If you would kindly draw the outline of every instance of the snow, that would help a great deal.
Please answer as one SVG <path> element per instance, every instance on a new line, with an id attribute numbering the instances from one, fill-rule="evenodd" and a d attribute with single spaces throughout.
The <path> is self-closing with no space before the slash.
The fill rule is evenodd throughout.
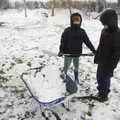
<path id="1" fill-rule="evenodd" d="M 54 64 L 49 64 L 40 72 L 36 73 L 36 70 L 30 70 L 26 72 L 27 74 L 23 77 L 24 79 L 27 83 L 31 89 L 33 93 L 38 99 L 41 102 L 46 102 L 46 103 L 56 100 L 60 98 L 65 97 L 65 95 L 64 95 L 66 91 L 65 86 L 64 84 L 63 86 L 63 81 L 60 77 L 60 72 Z M 58 88 L 59 85 L 59 90 Z"/>
<path id="2" fill-rule="evenodd" d="M 44 50 L 52 53 L 58 53 L 59 46 L 61 34 L 64 30 L 65 27 L 69 26 L 69 11 L 65 9 L 57 9 L 55 13 L 55 17 L 50 17 L 51 13 L 49 10 L 39 9 L 34 10 L 28 10 L 28 18 L 24 18 L 24 12 L 20 10 L 12 10 L 0 11 L 0 21 L 6 24 L 0 27 L 0 120 L 37 120 L 43 120 L 45 119 L 41 112 L 40 107 L 31 97 L 20 77 L 21 74 L 30 68 L 39 67 L 41 68 L 41 72 L 38 73 L 37 79 L 32 78 L 29 84 L 37 85 L 32 82 L 38 83 L 37 86 L 34 87 L 35 91 L 39 91 L 40 88 L 44 89 L 44 95 L 42 90 L 38 96 L 43 101 L 52 100 L 63 95 L 65 87 L 61 80 L 59 77 L 59 69 L 63 67 L 63 58 L 59 58 L 51 55 L 44 52 Z M 60 116 L 61 120 L 106 120 L 119 120 L 120 118 L 120 74 L 119 76 L 120 68 L 119 64 L 114 74 L 114 78 L 112 78 L 111 88 L 111 92 L 109 97 L 109 101 L 102 103 L 97 102 L 93 101 L 83 100 L 75 100 L 73 103 L 72 98 L 69 101 L 69 110 L 67 109 L 68 105 L 68 101 L 65 101 L 64 108 L 62 103 L 52 108 L 48 108 L 54 111 Z M 78 90 L 76 97 L 97 93 L 96 86 L 96 68 L 97 66 L 93 64 L 93 57 L 81 57 L 80 62 L 79 77 L 81 85 Z M 93 19 L 92 20 L 93 16 L 89 17 L 83 14 L 83 22 L 82 26 L 87 32 L 93 44 L 97 48 L 99 41 L 100 34 L 103 27 L 99 21 Z M 50 112 L 47 113 L 44 111 L 47 117 L 48 115 L 50 120 L 56 120 L 54 115 Z M 47 12 L 49 16 L 48 18 L 44 17 L 43 12 Z M 84 47 L 84 52 L 89 52 L 85 45 Z M 69 72 L 70 75 L 73 76 L 72 67 Z M 49 94 L 48 98 L 44 97 Z M 45 78 L 42 77 L 45 75 Z"/>

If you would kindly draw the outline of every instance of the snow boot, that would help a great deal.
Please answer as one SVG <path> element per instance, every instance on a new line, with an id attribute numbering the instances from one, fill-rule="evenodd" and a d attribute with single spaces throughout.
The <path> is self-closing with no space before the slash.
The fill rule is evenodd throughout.
<path id="1" fill-rule="evenodd" d="M 75 80 L 76 84 L 80 84 L 79 81 L 78 76 L 78 72 L 74 71 Z"/>
<path id="2" fill-rule="evenodd" d="M 108 94 L 105 94 L 101 93 L 103 94 L 99 93 L 95 96 L 96 98 L 99 102 L 104 102 L 108 101 Z"/>

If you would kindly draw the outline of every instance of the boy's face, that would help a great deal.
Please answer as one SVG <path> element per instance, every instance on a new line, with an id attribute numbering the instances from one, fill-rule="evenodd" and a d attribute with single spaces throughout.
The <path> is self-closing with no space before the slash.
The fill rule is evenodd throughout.
<path id="1" fill-rule="evenodd" d="M 81 19 L 80 16 L 75 16 L 72 18 L 73 24 L 80 24 L 81 23 Z"/>

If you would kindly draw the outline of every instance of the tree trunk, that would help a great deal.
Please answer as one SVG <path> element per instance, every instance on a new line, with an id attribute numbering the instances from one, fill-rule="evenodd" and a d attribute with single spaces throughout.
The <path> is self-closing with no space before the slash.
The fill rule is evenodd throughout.
<path id="1" fill-rule="evenodd" d="M 98 8 L 98 12 L 104 11 L 102 10 L 105 9 L 106 7 L 106 0 L 97 0 Z"/>
<path id="2" fill-rule="evenodd" d="M 120 0 L 118 0 L 118 6 L 120 6 Z"/>
<path id="3" fill-rule="evenodd" d="M 27 17 L 27 9 L 26 4 L 26 0 L 24 0 L 24 5 L 25 17 Z"/>
<path id="4" fill-rule="evenodd" d="M 71 7 L 72 1 L 70 0 L 68 0 L 68 8 L 70 13 L 70 17 L 72 13 Z"/>
<path id="5" fill-rule="evenodd" d="M 56 15 L 55 14 L 55 0 L 53 0 L 52 7 L 52 16 Z"/>

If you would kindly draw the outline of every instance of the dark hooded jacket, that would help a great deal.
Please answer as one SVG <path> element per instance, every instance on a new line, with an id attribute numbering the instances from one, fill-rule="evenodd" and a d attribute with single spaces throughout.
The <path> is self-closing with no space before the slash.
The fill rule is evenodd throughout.
<path id="1" fill-rule="evenodd" d="M 117 65 L 120 57 L 120 29 L 118 27 L 118 17 L 116 13 L 117 12 L 111 9 L 109 9 L 105 11 L 101 14 L 100 20 L 104 26 L 107 26 L 107 28 L 104 28 L 102 31 L 99 45 L 96 53 L 95 60 L 94 59 L 95 63 L 96 63 L 103 66 L 104 72 L 107 72 L 105 73 L 112 76 L 113 74 L 113 72 Z"/>
<path id="2" fill-rule="evenodd" d="M 71 26 L 65 29 L 65 30 L 62 35 L 61 40 L 60 49 L 60 53 L 67 54 L 71 54 L 71 56 L 80 56 L 80 55 L 82 52 L 82 44 L 85 43 L 90 50 L 94 53 L 95 53 L 95 50 L 86 33 L 85 30 L 84 30 L 80 27 L 82 22 L 82 18 L 80 14 L 79 13 L 75 13 L 71 15 L 71 20 L 70 18 L 71 24 Z M 81 23 L 78 25 L 73 24 L 72 17 L 74 17 L 75 16 L 79 16 L 81 19 Z"/>

